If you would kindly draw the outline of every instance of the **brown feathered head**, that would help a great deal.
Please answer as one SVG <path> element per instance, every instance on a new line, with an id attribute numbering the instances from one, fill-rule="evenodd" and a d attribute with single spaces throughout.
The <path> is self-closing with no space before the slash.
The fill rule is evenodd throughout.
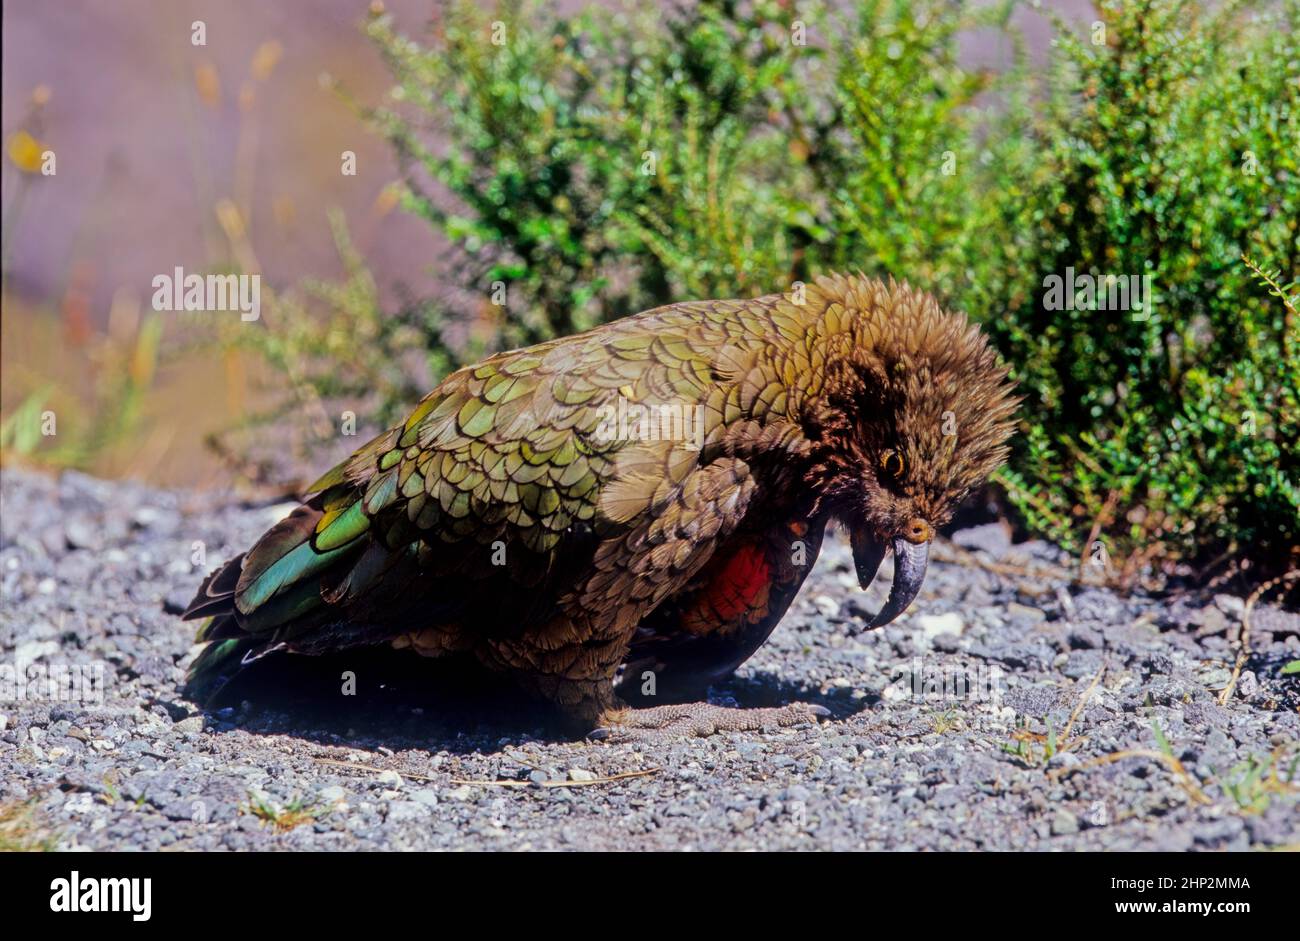
<path id="1" fill-rule="evenodd" d="M 880 626 L 894 619 L 913 601 L 924 579 L 930 542 L 936 530 L 949 521 L 957 505 L 1006 460 L 1017 399 L 1012 384 L 984 335 L 961 314 L 944 312 L 933 297 L 902 284 L 838 275 L 816 282 L 824 322 L 831 322 L 824 339 L 840 351 L 812 417 L 821 427 L 817 472 L 828 510 L 849 528 L 858 576 L 863 589 L 872 582 L 888 547 L 895 552 L 895 576 L 888 601 L 869 626 Z"/>

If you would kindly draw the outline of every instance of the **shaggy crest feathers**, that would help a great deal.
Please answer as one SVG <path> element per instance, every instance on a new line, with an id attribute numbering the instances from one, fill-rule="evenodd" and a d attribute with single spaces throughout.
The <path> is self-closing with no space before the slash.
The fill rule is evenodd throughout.
<path id="1" fill-rule="evenodd" d="M 851 490 L 865 468 L 875 468 L 882 452 L 893 449 L 902 456 L 903 475 L 897 484 L 916 504 L 916 509 L 936 527 L 945 524 L 958 503 L 1007 460 L 1015 410 L 1021 401 L 983 333 L 962 314 L 945 312 L 933 297 L 902 282 L 876 280 L 860 275 L 826 275 L 807 287 L 801 305 L 789 294 L 781 295 L 780 310 L 807 331 L 805 343 L 796 349 L 793 371 L 798 378 L 797 420 L 821 439 L 814 452 L 820 466 L 811 471 L 809 483 L 830 498 L 847 485 Z"/>

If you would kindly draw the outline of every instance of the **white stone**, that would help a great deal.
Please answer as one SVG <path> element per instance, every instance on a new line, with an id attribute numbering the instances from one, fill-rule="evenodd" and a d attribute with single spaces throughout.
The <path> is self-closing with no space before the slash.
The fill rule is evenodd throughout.
<path id="1" fill-rule="evenodd" d="M 951 634 L 960 636 L 965 629 L 965 625 L 960 615 L 954 612 L 948 612 L 943 614 L 918 616 L 915 622 L 920 629 L 926 641 L 932 641 L 936 637 L 942 634 Z"/>

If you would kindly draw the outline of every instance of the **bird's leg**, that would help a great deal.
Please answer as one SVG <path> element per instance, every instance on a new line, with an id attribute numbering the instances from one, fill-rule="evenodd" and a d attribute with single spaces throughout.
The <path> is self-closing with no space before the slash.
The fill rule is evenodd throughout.
<path id="1" fill-rule="evenodd" d="M 829 710 L 817 705 L 795 703 L 780 707 L 746 708 L 723 707 L 704 702 L 685 704 L 672 704 L 635 710 L 621 705 L 604 710 L 597 719 L 597 726 L 587 737 L 614 743 L 633 741 L 654 742 L 708 736 L 721 732 L 751 731 L 810 724 L 830 715 Z"/>
<path id="2" fill-rule="evenodd" d="M 831 715 L 824 707 L 800 703 L 779 707 L 742 709 L 717 706 L 708 703 L 672 704 L 640 709 L 629 708 L 615 693 L 613 681 L 619 664 L 626 653 L 626 644 L 599 646 L 569 645 L 541 653 L 530 651 L 526 661 L 506 642 L 493 645 L 488 665 L 505 666 L 520 685 L 556 705 L 593 739 L 617 743 L 633 741 L 656 742 L 707 736 L 726 731 L 750 731 L 814 723 L 817 719 Z"/>
<path id="3" fill-rule="evenodd" d="M 811 724 L 830 715 L 829 710 L 817 705 L 796 703 L 780 707 L 746 708 L 723 707 L 704 702 L 665 705 L 636 709 L 629 707 L 614 694 L 612 677 L 598 680 L 532 676 L 530 686 L 557 705 L 574 720 L 575 727 L 588 730 L 587 738 L 611 743 L 634 742 L 661 742 L 708 736 L 722 732 L 747 731 Z"/>

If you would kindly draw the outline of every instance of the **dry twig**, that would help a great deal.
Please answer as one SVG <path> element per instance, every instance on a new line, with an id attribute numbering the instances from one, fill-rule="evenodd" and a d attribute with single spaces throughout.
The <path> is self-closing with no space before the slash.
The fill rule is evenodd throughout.
<path id="1" fill-rule="evenodd" d="M 1300 577 L 1300 569 L 1290 571 L 1263 583 L 1255 589 L 1247 599 L 1242 616 L 1242 625 L 1238 642 L 1239 648 L 1233 670 L 1228 683 L 1220 693 L 1219 704 L 1226 705 L 1237 684 L 1243 669 L 1251 654 L 1250 639 L 1250 614 L 1257 601 L 1266 593 L 1284 582 Z"/>

